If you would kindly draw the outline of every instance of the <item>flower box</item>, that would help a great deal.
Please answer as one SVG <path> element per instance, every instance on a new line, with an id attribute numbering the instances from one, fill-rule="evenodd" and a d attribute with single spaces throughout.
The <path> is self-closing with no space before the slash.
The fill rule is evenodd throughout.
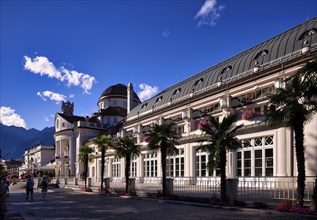
<path id="1" fill-rule="evenodd" d="M 149 135 L 145 135 L 143 139 L 144 142 L 149 142 L 150 140 L 150 136 Z"/>
<path id="2" fill-rule="evenodd" d="M 70 157 L 68 155 L 64 155 L 63 157 L 64 159 L 68 159 Z"/>
<path id="3" fill-rule="evenodd" d="M 251 120 L 255 117 L 259 115 L 258 112 L 257 112 L 253 109 L 246 109 L 242 114 L 242 119 L 245 120 Z"/>
<path id="4" fill-rule="evenodd" d="M 60 156 L 54 156 L 55 161 L 56 160 L 60 159 Z"/>
<path id="5" fill-rule="evenodd" d="M 206 120 L 201 120 L 203 121 L 200 121 L 198 125 L 198 129 L 201 129 L 199 130 L 203 129 L 203 126 L 206 126 L 210 128 L 211 126 L 211 125 L 210 121 Z"/>

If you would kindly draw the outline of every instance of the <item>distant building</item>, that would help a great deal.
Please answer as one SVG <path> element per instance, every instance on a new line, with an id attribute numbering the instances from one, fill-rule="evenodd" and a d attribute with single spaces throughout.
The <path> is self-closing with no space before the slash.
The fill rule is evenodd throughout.
<path id="1" fill-rule="evenodd" d="M 23 161 L 19 160 L 16 160 L 13 159 L 9 160 L 1 160 L 1 164 L 3 165 L 4 171 L 5 169 L 8 173 L 9 174 L 18 174 L 19 167 L 22 165 Z"/>
<path id="2" fill-rule="evenodd" d="M 144 136 L 153 124 L 161 124 L 172 120 L 176 125 L 175 131 L 180 137 L 179 153 L 168 158 L 168 176 L 175 178 L 189 177 L 199 181 L 207 177 L 219 178 L 219 169 L 211 170 L 207 169 L 208 153 L 200 151 L 196 151 L 201 133 L 198 124 L 209 115 L 213 115 L 220 121 L 229 114 L 235 113 L 239 115 L 238 124 L 244 123 L 245 127 L 237 133 L 237 137 L 244 143 L 244 147 L 236 152 L 228 152 L 226 175 L 230 178 L 250 179 L 255 178 L 262 182 L 264 178 L 287 177 L 297 176 L 297 171 L 294 144 L 294 134 L 291 128 L 283 124 L 273 127 L 264 122 L 269 100 L 269 95 L 275 93 L 276 89 L 285 86 L 285 80 L 295 74 L 303 65 L 311 60 L 317 53 L 317 17 L 280 34 L 241 53 L 205 70 L 166 89 L 154 97 L 141 103 L 133 90 L 131 84 L 127 87 L 120 84 L 110 87 L 104 91 L 98 101 L 99 111 L 90 117 L 73 116 L 73 103 L 63 103 L 62 113 L 57 113 L 55 119 L 55 127 L 56 155 L 59 159 L 56 163 L 56 171 L 61 176 L 81 176 L 82 166 L 77 160 L 80 146 L 86 144 L 95 150 L 94 159 L 89 165 L 89 177 L 96 181 L 100 180 L 100 167 L 101 155 L 92 143 L 93 138 L 101 134 L 111 135 L 114 139 L 126 136 L 133 137 L 136 143 L 142 146 L 141 156 L 132 159 L 131 164 L 130 176 L 136 178 L 138 183 L 159 181 L 161 174 L 161 156 L 159 152 L 155 153 L 149 151 Z M 316 149 L 317 125 L 317 115 L 305 127 L 306 167 L 306 176 L 315 176 L 317 172 L 317 153 Z M 123 181 L 125 160 L 115 158 L 113 150 L 107 150 L 105 176 L 112 177 L 112 181 Z M 122 120 L 122 127 L 114 127 Z"/>
<path id="3" fill-rule="evenodd" d="M 35 176 L 40 176 L 44 174 L 48 174 L 53 176 L 55 171 L 54 158 L 55 150 L 55 146 L 46 146 L 44 145 L 40 144 L 36 146 L 25 150 L 24 155 L 24 162 L 22 166 L 19 171 L 19 175 L 25 174 L 29 174 Z"/>

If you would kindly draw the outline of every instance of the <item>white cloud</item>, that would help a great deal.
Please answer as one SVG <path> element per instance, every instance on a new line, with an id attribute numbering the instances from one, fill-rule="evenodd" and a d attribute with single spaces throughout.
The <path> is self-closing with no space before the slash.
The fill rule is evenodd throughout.
<path id="1" fill-rule="evenodd" d="M 162 37 L 169 37 L 170 33 L 170 31 L 165 30 L 162 35 L 164 36 Z"/>
<path id="2" fill-rule="evenodd" d="M 48 117 L 44 117 L 44 121 L 47 122 L 49 122 L 49 118 Z"/>
<path id="3" fill-rule="evenodd" d="M 138 92 L 138 95 L 141 101 L 143 102 L 143 101 L 148 99 L 152 97 L 156 94 L 157 94 L 158 90 L 158 87 L 157 86 L 153 86 L 153 87 L 144 83 L 141 83 L 139 86 L 139 88 L 143 91 Z"/>
<path id="4" fill-rule="evenodd" d="M 69 97 L 70 98 L 74 98 L 76 96 L 74 94 L 70 94 Z"/>
<path id="5" fill-rule="evenodd" d="M 42 56 L 38 56 L 33 59 L 33 60 L 29 57 L 28 56 L 24 56 L 25 60 L 24 68 L 29 71 L 36 74 L 40 74 L 41 76 L 46 75 L 51 78 L 55 78 L 63 82 L 63 81 L 67 81 L 67 85 L 70 86 L 79 86 L 84 89 L 85 94 L 90 94 L 90 90 L 92 89 L 93 85 L 96 81 L 95 77 L 91 76 L 87 74 L 78 72 L 74 70 L 70 70 L 62 66 L 60 68 L 56 68 L 54 64 L 48 60 L 48 58 Z"/>
<path id="6" fill-rule="evenodd" d="M 14 112 L 16 111 L 10 107 L 1 106 L 0 109 L 0 114 L 1 112 L 0 119 L 0 123 L 7 126 L 13 126 L 26 128 L 26 124 L 24 120 L 24 119 L 20 118 L 22 117 Z"/>
<path id="7" fill-rule="evenodd" d="M 47 98 L 53 101 L 56 101 L 56 104 L 58 104 L 62 101 L 66 101 L 66 97 L 67 98 L 65 95 L 57 93 L 50 91 L 46 91 L 42 92 L 37 92 L 37 95 L 41 97 L 42 100 L 47 101 Z"/>
<path id="8" fill-rule="evenodd" d="M 90 94 L 90 90 L 91 90 L 93 85 L 96 81 L 97 80 L 93 77 L 86 74 L 85 73 L 82 77 L 82 82 L 81 87 L 84 89 L 85 93 Z"/>
<path id="9" fill-rule="evenodd" d="M 24 68 L 36 74 L 40 74 L 41 76 L 46 75 L 51 78 L 55 78 L 61 81 L 63 81 L 63 78 L 60 72 L 55 67 L 53 63 L 49 61 L 46 57 L 38 56 L 32 60 L 30 57 L 24 56 L 26 62 L 25 63 Z"/>
<path id="10" fill-rule="evenodd" d="M 206 0 L 204 4 L 197 13 L 194 19 L 198 19 L 198 26 L 206 25 L 215 26 L 216 24 L 217 19 L 220 17 L 225 7 L 224 5 L 216 6 L 217 5 L 217 1 L 215 0 Z"/>

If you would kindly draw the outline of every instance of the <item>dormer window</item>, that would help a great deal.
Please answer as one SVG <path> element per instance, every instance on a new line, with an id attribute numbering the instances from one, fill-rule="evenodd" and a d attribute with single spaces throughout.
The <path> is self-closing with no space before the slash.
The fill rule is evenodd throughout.
<path id="1" fill-rule="evenodd" d="M 173 95 L 175 95 L 179 93 L 180 93 L 181 89 L 182 88 L 180 88 L 176 89 L 173 93 Z"/>
<path id="2" fill-rule="evenodd" d="M 317 32 L 315 29 L 311 29 L 313 30 L 309 30 L 305 32 L 300 36 L 299 40 L 302 40 L 312 36 L 313 34 L 314 36 Z"/>
<path id="3" fill-rule="evenodd" d="M 203 82 L 203 78 L 201 78 L 195 82 L 194 86 L 196 86 Z"/>
<path id="4" fill-rule="evenodd" d="M 147 107 L 147 103 L 144 103 L 141 108 L 142 109 L 146 107 Z"/>
<path id="5" fill-rule="evenodd" d="M 156 99 L 156 103 L 160 102 L 162 100 L 163 96 L 161 96 Z"/>
<path id="6" fill-rule="evenodd" d="M 225 73 L 230 71 L 231 69 L 232 71 L 232 66 L 227 66 L 229 67 L 224 68 L 221 72 L 219 76 L 219 81 L 221 81 L 223 76 Z"/>
<path id="7" fill-rule="evenodd" d="M 255 56 L 254 60 L 257 60 L 261 58 L 263 58 L 270 52 L 268 50 L 264 50 L 260 52 Z"/>

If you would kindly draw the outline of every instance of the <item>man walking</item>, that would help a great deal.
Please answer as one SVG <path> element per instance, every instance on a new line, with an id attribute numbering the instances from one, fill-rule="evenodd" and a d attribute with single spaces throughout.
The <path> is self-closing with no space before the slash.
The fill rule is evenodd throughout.
<path id="1" fill-rule="evenodd" d="M 31 178 L 30 176 L 26 184 L 26 200 L 28 200 L 29 193 L 30 195 L 31 193 L 31 200 L 33 200 L 33 193 L 34 183 L 32 179 Z"/>

